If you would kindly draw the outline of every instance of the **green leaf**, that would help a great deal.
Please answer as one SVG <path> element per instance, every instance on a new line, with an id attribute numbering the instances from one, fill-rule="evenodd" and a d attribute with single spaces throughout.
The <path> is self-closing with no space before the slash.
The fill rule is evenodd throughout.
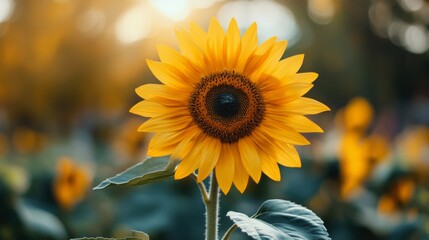
<path id="1" fill-rule="evenodd" d="M 91 237 L 75 238 L 71 240 L 148 240 L 150 239 L 148 235 L 148 234 L 145 233 L 140 231 L 132 231 L 132 235 L 127 237 L 117 238 L 113 238 L 95 237 Z"/>
<path id="2" fill-rule="evenodd" d="M 161 157 L 148 158 L 142 162 L 135 165 L 126 170 L 125 171 L 103 181 L 93 189 L 96 190 L 103 189 L 107 187 L 116 186 L 135 186 L 142 185 L 159 181 L 171 178 L 174 174 L 176 163 L 169 160 L 169 156 Z"/>
<path id="3" fill-rule="evenodd" d="M 322 220 L 310 210 L 304 207 L 286 200 L 275 199 L 266 201 L 262 204 L 255 216 L 249 217 L 242 213 L 230 211 L 227 214 L 241 230 L 254 239 L 260 240 L 265 239 L 275 240 L 290 239 L 299 240 L 322 239 L 326 240 L 330 239 Z"/>
<path id="4" fill-rule="evenodd" d="M 20 201 L 17 202 L 16 209 L 20 219 L 22 220 L 25 227 L 35 238 L 46 239 L 62 239 L 66 238 L 66 231 L 61 221 L 56 216 L 49 212 L 39 208 L 25 201 Z"/>

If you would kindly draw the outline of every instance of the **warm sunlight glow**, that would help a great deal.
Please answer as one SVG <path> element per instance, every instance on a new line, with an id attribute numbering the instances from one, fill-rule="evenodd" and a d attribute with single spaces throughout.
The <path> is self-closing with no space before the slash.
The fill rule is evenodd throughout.
<path id="1" fill-rule="evenodd" d="M 0 22 L 6 21 L 11 17 L 14 7 L 14 2 L 11 0 L 0 0 Z"/>
<path id="2" fill-rule="evenodd" d="M 158 11 L 166 17 L 172 20 L 177 21 L 182 20 L 188 16 L 190 12 L 190 5 L 188 0 L 177 0 L 173 1 L 165 0 L 151 0 L 150 2 L 157 11 Z"/>
<path id="3" fill-rule="evenodd" d="M 77 27 L 81 32 L 91 36 L 94 36 L 100 33 L 104 29 L 105 21 L 105 17 L 102 11 L 96 9 L 92 9 L 83 13 L 77 21 L 76 25 Z"/>
<path id="4" fill-rule="evenodd" d="M 334 1 L 332 0 L 309 0 L 308 3 L 308 14 L 311 19 L 316 23 L 321 24 L 329 24 L 332 20 L 334 16 L 335 12 L 335 8 Z"/>
<path id="5" fill-rule="evenodd" d="M 219 10 L 217 16 L 223 27 L 226 27 L 231 18 L 235 18 L 239 25 L 241 31 L 249 26 L 252 22 L 258 22 L 259 41 L 263 41 L 274 35 L 279 37 L 277 38 L 288 40 L 289 46 L 293 45 L 299 39 L 300 31 L 293 14 L 286 6 L 273 1 L 235 1 L 224 4 Z"/>
<path id="6" fill-rule="evenodd" d="M 115 27 L 115 32 L 117 37 L 121 42 L 126 43 L 131 43 L 139 40 L 143 38 L 147 37 L 150 32 L 151 28 L 151 13 L 146 5 L 139 5 L 129 10 L 122 15 L 118 20 Z"/>

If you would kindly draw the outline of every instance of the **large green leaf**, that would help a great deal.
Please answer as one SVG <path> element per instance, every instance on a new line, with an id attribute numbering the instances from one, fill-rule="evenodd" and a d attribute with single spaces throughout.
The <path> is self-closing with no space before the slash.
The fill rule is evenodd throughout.
<path id="1" fill-rule="evenodd" d="M 148 234 L 138 231 L 132 231 L 132 232 L 131 236 L 124 237 L 120 238 L 113 238 L 95 237 L 91 237 L 75 238 L 71 240 L 148 240 L 150 239 L 148 235 Z"/>
<path id="2" fill-rule="evenodd" d="M 227 214 L 241 230 L 254 239 L 260 240 L 264 239 L 277 240 L 289 239 L 300 240 L 321 239 L 326 240 L 330 239 L 322 220 L 310 210 L 304 207 L 286 200 L 274 199 L 263 203 L 257 213 L 253 216 L 249 217 L 242 213 L 230 211 Z"/>
<path id="3" fill-rule="evenodd" d="M 169 156 L 164 157 L 160 157 L 148 158 L 142 162 L 137 164 L 122 172 L 113 177 L 107 179 L 103 181 L 93 189 L 96 190 L 103 189 L 107 187 L 114 186 L 135 186 L 142 185 L 159 181 L 171 178 L 174 174 L 176 163 L 169 160 Z"/>

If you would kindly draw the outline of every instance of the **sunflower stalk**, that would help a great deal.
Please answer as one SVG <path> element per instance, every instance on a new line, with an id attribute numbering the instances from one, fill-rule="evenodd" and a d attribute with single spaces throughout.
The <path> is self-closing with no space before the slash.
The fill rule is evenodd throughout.
<path id="1" fill-rule="evenodd" d="M 205 203 L 206 205 L 209 200 L 209 196 L 206 188 L 203 182 L 198 182 L 197 178 L 197 174 L 195 172 L 190 175 L 192 179 L 194 179 L 198 186 L 200 190 L 204 203 L 204 205 Z"/>
<path id="2" fill-rule="evenodd" d="M 211 175 L 210 183 L 209 196 L 208 201 L 205 202 L 206 208 L 206 240 L 217 240 L 218 238 L 218 218 L 219 196 L 219 188 L 214 172 Z"/>

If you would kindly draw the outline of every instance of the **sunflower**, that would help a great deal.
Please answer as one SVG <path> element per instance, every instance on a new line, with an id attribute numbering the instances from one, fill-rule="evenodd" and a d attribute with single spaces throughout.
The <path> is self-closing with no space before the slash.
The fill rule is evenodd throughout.
<path id="1" fill-rule="evenodd" d="M 85 197 L 85 195 L 91 184 L 91 178 L 90 173 L 85 167 L 77 165 L 71 158 L 67 157 L 61 157 L 57 163 L 57 175 L 54 182 L 53 190 L 54 196 L 58 203 L 62 208 L 70 210 L 79 202 Z"/>
<path id="2" fill-rule="evenodd" d="M 305 145 L 310 143 L 300 132 L 322 132 L 321 128 L 304 116 L 330 110 L 323 103 L 302 96 L 313 87 L 312 83 L 317 77 L 318 73 L 297 73 L 303 62 L 303 54 L 280 60 L 287 46 L 287 41 L 278 41 L 275 36 L 258 45 L 257 26 L 254 22 L 241 37 L 236 20 L 231 20 L 226 33 L 217 20 L 212 18 L 207 32 L 192 22 L 189 30 L 182 29 L 176 31 L 180 52 L 163 45 L 157 48 L 161 61 L 147 60 L 148 67 L 162 84 L 147 84 L 136 88 L 137 94 L 144 99 L 133 107 L 130 112 L 150 118 L 137 129 L 143 132 L 155 132 L 148 149 L 148 156 L 158 156 L 171 155 L 171 159 L 180 161 L 175 172 L 175 179 L 181 179 L 198 170 L 197 181 L 203 181 L 214 169 L 216 178 L 222 191 L 228 193 L 233 183 L 241 193 L 246 189 L 250 176 L 257 184 L 260 180 L 262 172 L 275 181 L 280 181 L 280 172 L 278 164 L 289 167 L 301 167 L 301 162 L 294 145 Z"/>

